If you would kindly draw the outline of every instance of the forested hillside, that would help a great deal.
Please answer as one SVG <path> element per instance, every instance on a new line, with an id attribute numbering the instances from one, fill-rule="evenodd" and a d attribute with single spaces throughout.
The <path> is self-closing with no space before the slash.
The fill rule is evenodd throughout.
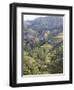
<path id="1" fill-rule="evenodd" d="M 24 48 L 23 55 L 23 73 L 24 75 L 28 75 L 45 74 L 52 74 L 63 73 L 63 16 L 47 16 L 45 17 L 40 17 L 33 20 L 28 21 L 30 20 L 24 21 L 23 19 L 23 50 Z"/>

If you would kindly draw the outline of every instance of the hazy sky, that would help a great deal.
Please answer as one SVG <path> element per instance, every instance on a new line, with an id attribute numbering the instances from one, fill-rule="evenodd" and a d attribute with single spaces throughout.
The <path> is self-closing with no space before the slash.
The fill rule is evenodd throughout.
<path id="1" fill-rule="evenodd" d="M 42 15 L 24 15 L 24 19 L 25 21 L 28 20 L 33 20 L 39 17 L 46 17 Z"/>

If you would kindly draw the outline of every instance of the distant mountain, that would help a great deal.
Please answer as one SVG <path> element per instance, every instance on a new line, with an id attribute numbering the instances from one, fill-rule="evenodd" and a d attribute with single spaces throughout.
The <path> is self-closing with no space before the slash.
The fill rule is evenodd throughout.
<path id="1" fill-rule="evenodd" d="M 30 21 L 29 20 L 25 21 L 24 21 L 23 25 L 24 37 L 24 44 L 25 44 L 29 45 L 33 47 L 34 44 L 40 42 L 41 45 L 46 42 L 50 43 L 48 44 L 54 44 L 52 45 L 59 43 L 61 41 L 62 41 L 63 37 L 63 33 L 62 35 L 63 31 L 63 16 L 48 16 L 44 17 L 40 17 Z M 58 35 L 58 37 L 59 38 L 54 38 L 57 37 Z M 62 38 L 60 39 L 59 39 L 61 36 Z"/>
<path id="2" fill-rule="evenodd" d="M 63 30 L 63 17 L 61 16 L 48 16 L 44 17 L 40 17 L 35 19 L 31 21 L 24 21 L 25 25 L 26 23 L 27 28 L 31 28 L 31 29 L 41 32 L 39 31 L 44 31 L 48 30 L 52 32 L 56 29 L 60 29 L 58 30 L 61 31 Z"/>

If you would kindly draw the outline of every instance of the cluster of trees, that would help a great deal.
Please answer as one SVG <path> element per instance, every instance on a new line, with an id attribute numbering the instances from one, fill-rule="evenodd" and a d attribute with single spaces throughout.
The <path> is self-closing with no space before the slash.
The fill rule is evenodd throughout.
<path id="1" fill-rule="evenodd" d="M 25 75 L 29 75 L 44 74 L 50 74 L 63 73 L 63 48 L 61 44 L 60 46 L 55 48 L 51 45 L 47 43 L 46 43 L 41 46 L 38 45 L 31 50 L 27 49 L 27 47 L 24 51 L 23 60 L 23 74 Z"/>

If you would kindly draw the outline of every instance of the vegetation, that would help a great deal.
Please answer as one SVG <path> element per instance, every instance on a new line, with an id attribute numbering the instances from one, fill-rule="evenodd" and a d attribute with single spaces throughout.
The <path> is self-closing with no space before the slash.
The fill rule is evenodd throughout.
<path id="1" fill-rule="evenodd" d="M 57 48 L 53 49 L 55 47 L 51 45 L 47 43 L 43 44 L 45 45 L 39 46 L 39 45 L 30 50 L 28 49 L 27 48 L 25 52 L 24 50 L 23 68 L 23 72 L 24 70 L 23 74 L 26 75 L 31 75 L 36 74 L 34 75 L 39 74 L 52 74 L 59 73 L 63 73 L 63 57 L 62 59 L 63 55 L 63 48 L 61 44 L 60 47 L 56 47 Z"/>

